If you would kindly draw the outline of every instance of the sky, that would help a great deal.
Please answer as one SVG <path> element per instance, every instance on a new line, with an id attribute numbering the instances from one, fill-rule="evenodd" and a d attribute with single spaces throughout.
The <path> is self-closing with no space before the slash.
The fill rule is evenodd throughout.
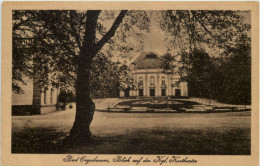
<path id="1" fill-rule="evenodd" d="M 144 46 L 143 51 L 148 52 L 153 52 L 157 54 L 159 56 L 163 55 L 167 53 L 167 49 L 166 45 L 164 41 L 165 37 L 165 34 L 160 27 L 160 23 L 159 22 L 161 18 L 160 11 L 147 11 L 151 21 L 150 22 L 150 33 L 144 33 L 145 37 L 144 42 Z M 134 57 L 129 59 L 124 59 L 120 56 L 120 52 L 114 52 L 114 56 L 112 59 L 114 62 L 119 61 L 122 63 L 126 62 L 128 64 L 135 60 L 142 52 L 132 53 L 130 57 Z M 244 22 L 250 24 L 251 20 L 250 19 L 250 12 L 241 12 L 241 16 L 242 15 L 246 18 Z M 108 29 L 109 28 L 110 28 L 114 20 L 109 20 L 111 21 L 105 21 L 104 23 Z M 214 51 L 213 52 L 208 50 L 210 55 L 215 56 L 217 56 L 221 53 Z M 172 54 L 176 53 L 175 50 L 171 50 L 173 51 Z M 115 16 L 119 14 L 119 10 L 115 15 Z"/>
<path id="2" fill-rule="evenodd" d="M 167 52 L 167 48 L 165 45 L 164 40 L 165 38 L 164 33 L 160 27 L 159 21 L 160 17 L 159 11 L 148 11 L 148 15 L 150 18 L 150 32 L 148 33 L 142 33 L 145 35 L 143 51 L 146 52 L 153 52 L 160 56 L 166 53 Z M 123 59 L 119 56 L 120 53 L 117 54 L 119 55 L 115 55 L 116 54 L 115 52 L 113 59 L 112 57 L 112 61 L 117 61 L 124 62 L 125 59 Z M 138 52 L 140 53 L 135 53 L 137 54 L 132 56 L 134 57 L 126 61 L 127 65 L 128 64 L 135 60 L 142 52 Z M 111 19 L 109 22 L 104 22 L 107 28 L 111 26 L 113 22 Z"/>
<path id="3" fill-rule="evenodd" d="M 150 17 L 151 21 L 150 23 L 151 27 L 150 28 L 150 33 L 146 34 L 146 39 L 144 43 L 144 51 L 151 51 L 156 53 L 160 55 L 165 54 L 167 50 L 167 48 L 164 43 L 164 33 L 161 29 L 159 24 L 158 15 L 155 11 L 154 12 L 150 12 Z"/>
<path id="4" fill-rule="evenodd" d="M 159 56 L 164 54 L 167 53 L 167 48 L 164 41 L 165 37 L 165 35 L 163 31 L 161 29 L 159 23 L 160 15 L 159 11 L 152 11 L 154 12 L 150 12 L 150 17 L 151 21 L 150 23 L 151 27 L 150 28 L 151 32 L 147 34 L 146 39 L 144 43 L 144 51 L 149 51 L 157 53 Z M 249 24 L 251 24 L 251 12 L 241 11 L 240 14 L 245 17 L 244 22 L 244 23 Z M 216 54 L 215 52 L 212 54 Z M 251 36 L 251 34 L 248 35 Z"/>

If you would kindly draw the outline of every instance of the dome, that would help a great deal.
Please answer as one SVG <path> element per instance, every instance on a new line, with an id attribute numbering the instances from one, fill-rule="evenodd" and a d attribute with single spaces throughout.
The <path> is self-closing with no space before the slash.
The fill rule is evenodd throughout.
<path id="1" fill-rule="evenodd" d="M 152 69 L 163 68 L 164 62 L 164 60 L 160 58 L 155 54 L 151 52 L 149 53 L 144 53 L 142 54 L 138 57 L 136 59 L 133 63 L 134 64 L 136 69 Z"/>

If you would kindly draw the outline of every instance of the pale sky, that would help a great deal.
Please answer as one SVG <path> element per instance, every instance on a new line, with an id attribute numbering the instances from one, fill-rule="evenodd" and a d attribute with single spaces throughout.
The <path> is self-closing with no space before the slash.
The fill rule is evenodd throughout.
<path id="1" fill-rule="evenodd" d="M 159 21 L 161 16 L 159 11 L 148 11 L 148 14 L 151 20 L 150 23 L 150 33 L 145 33 L 146 37 L 144 41 L 144 46 L 143 51 L 153 52 L 160 56 L 166 53 L 167 53 L 167 48 L 165 42 L 164 43 L 165 36 L 164 32 L 161 30 Z M 250 12 L 241 11 L 241 15 L 245 16 L 246 20 L 245 18 L 244 22 L 250 24 L 251 21 L 250 16 Z M 138 53 L 137 53 L 131 61 L 132 61 L 138 57 L 141 53 L 142 52 Z M 218 55 L 220 53 L 216 52 L 213 52 L 214 55 Z M 115 60 L 118 60 L 118 57 L 115 57 Z M 128 61 L 127 63 L 132 63 Z M 250 34 L 249 35 L 250 37 Z"/>
<path id="2" fill-rule="evenodd" d="M 151 51 L 159 54 L 160 55 L 165 54 L 167 50 L 167 48 L 164 43 L 165 36 L 164 38 L 164 33 L 161 29 L 159 23 L 158 16 L 159 18 L 158 12 L 154 11 L 150 13 L 151 20 L 150 25 L 151 25 L 150 29 L 150 33 L 147 34 L 146 39 L 144 43 L 144 51 Z"/>

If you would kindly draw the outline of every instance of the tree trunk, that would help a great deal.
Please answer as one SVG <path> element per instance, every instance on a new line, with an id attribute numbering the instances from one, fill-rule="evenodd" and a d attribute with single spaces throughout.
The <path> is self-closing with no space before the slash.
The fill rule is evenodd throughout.
<path id="1" fill-rule="evenodd" d="M 91 66 L 93 59 L 101 48 L 107 43 L 110 38 L 114 36 L 116 30 L 122 21 L 127 11 L 123 10 L 118 16 L 112 26 L 109 30 L 102 38 L 97 44 L 96 41 L 96 34 L 97 20 L 101 10 L 89 10 L 86 14 L 85 34 L 83 43 L 81 48 L 80 46 L 80 51 L 79 56 L 76 63 L 78 68 L 77 74 L 76 91 L 76 114 L 74 123 L 72 128 L 70 132 L 69 140 L 73 143 L 82 144 L 88 143 L 90 141 L 91 135 L 90 129 L 90 125 L 93 119 L 93 115 L 95 110 L 95 105 L 90 96 L 90 74 Z"/>
<path id="2" fill-rule="evenodd" d="M 91 98 L 90 97 L 90 63 L 91 60 L 88 60 L 84 61 L 84 60 L 78 63 L 77 81 L 76 84 L 76 114 L 74 123 L 72 129 L 70 130 L 70 134 L 69 138 L 75 143 L 87 143 L 89 142 L 91 137 L 90 126 L 91 122 L 92 122 L 95 109 L 95 105 Z M 86 62 L 88 63 L 83 63 Z"/>
<path id="3" fill-rule="evenodd" d="M 70 139 L 73 143 L 80 144 L 85 144 L 89 142 L 91 137 L 90 125 L 93 119 L 93 115 L 95 110 L 95 105 L 90 96 L 90 76 L 91 66 L 93 59 L 98 52 L 95 42 L 96 34 L 97 19 L 101 11 L 99 10 L 91 10 L 86 12 L 86 18 L 87 16 L 86 24 L 85 35 L 82 47 L 81 46 L 79 56 L 77 62 L 78 71 L 77 71 L 76 94 L 76 114 L 74 123 L 72 128 L 70 132 Z"/>

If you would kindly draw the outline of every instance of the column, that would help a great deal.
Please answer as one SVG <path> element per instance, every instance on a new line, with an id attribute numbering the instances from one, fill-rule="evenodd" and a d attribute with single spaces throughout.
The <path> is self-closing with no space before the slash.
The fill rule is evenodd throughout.
<path id="1" fill-rule="evenodd" d="M 160 96 L 160 84 L 159 79 L 160 81 L 159 77 L 159 73 L 157 73 L 157 79 L 156 92 L 156 96 Z"/>
<path id="2" fill-rule="evenodd" d="M 189 94 L 188 87 L 188 83 L 186 81 L 186 95 L 188 98 Z"/>
<path id="3" fill-rule="evenodd" d="M 148 80 L 147 76 L 148 78 L 147 73 L 145 73 L 145 77 L 144 90 L 144 96 L 149 96 L 148 91 Z"/>
<path id="4" fill-rule="evenodd" d="M 135 72 L 135 77 L 134 78 L 136 83 L 138 84 L 137 72 L 136 74 Z M 137 89 L 134 90 L 134 95 L 137 96 L 138 96 L 137 92 L 138 90 L 138 86 Z"/>
<path id="5" fill-rule="evenodd" d="M 187 82 L 182 82 L 183 86 L 182 90 L 183 88 L 183 96 L 188 96 L 188 91 Z"/>
<path id="6" fill-rule="evenodd" d="M 171 96 L 171 91 L 170 78 L 168 74 L 167 75 L 167 96 Z"/>
<path id="7" fill-rule="evenodd" d="M 184 96 L 184 89 L 183 82 L 181 82 L 180 85 L 181 92 L 181 96 Z"/>

